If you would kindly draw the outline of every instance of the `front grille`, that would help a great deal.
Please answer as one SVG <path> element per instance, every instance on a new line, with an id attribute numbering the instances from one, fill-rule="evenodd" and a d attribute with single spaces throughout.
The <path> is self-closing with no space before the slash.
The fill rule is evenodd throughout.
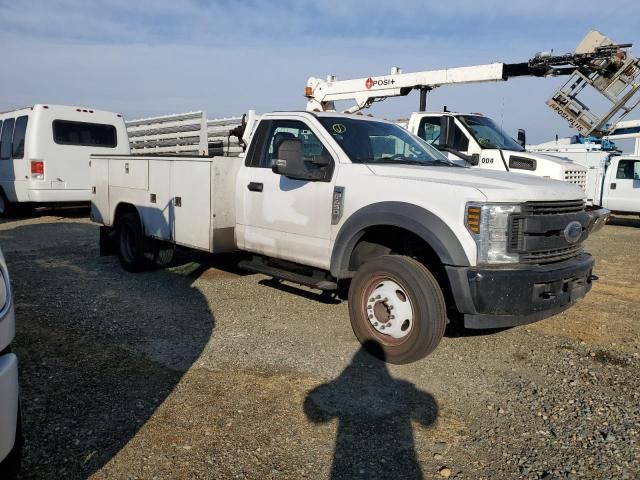
<path id="1" fill-rule="evenodd" d="M 574 257 L 582 252 L 582 247 L 578 245 L 579 246 L 573 246 L 557 249 L 523 253 L 520 257 L 522 262 L 534 264 L 558 262 L 564 260 Z"/>
<path id="2" fill-rule="evenodd" d="M 523 211 L 523 215 L 540 215 L 563 214 L 580 212 L 584 210 L 584 200 L 571 200 L 569 201 L 560 201 L 538 202 L 528 202 L 524 204 Z"/>
<path id="3" fill-rule="evenodd" d="M 584 190 L 586 187 L 587 172 L 582 170 L 568 170 L 564 172 L 564 182 L 570 183 L 578 185 Z"/>
<path id="4" fill-rule="evenodd" d="M 537 264 L 557 262 L 576 256 L 582 252 L 581 244 L 570 244 L 564 241 L 564 237 L 561 230 L 565 225 L 582 216 L 577 214 L 584 211 L 584 200 L 571 200 L 568 201 L 528 202 L 523 205 L 522 212 L 511 216 L 509 224 L 509 241 L 508 245 L 509 251 L 520 253 L 521 262 L 529 264 Z M 559 248 L 550 248 L 549 242 L 543 239 L 556 239 L 551 242 Z M 543 249 L 534 249 L 533 245 L 541 246 L 544 244 L 548 245 Z"/>

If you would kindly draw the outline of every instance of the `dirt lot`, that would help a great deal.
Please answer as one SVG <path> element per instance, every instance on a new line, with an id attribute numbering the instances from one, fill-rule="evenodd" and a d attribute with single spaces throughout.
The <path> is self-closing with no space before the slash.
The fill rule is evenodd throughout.
<path id="1" fill-rule="evenodd" d="M 27 441 L 22 478 L 185 479 L 468 478 L 638 478 L 640 470 L 640 220 L 618 220 L 587 241 L 597 260 L 600 280 L 586 299 L 565 313 L 533 325 L 479 334 L 450 330 L 435 354 L 415 364 L 390 367 L 363 354 L 349 327 L 346 304 L 322 301 L 315 293 L 276 283 L 258 275 L 243 275 L 233 268 L 234 259 L 182 254 L 170 269 L 135 275 L 124 273 L 114 257 L 98 257 L 97 227 L 84 218 L 86 211 L 58 211 L 0 223 L 0 240 L 12 277 L 18 322 L 15 349 L 20 358 L 22 398 Z"/>

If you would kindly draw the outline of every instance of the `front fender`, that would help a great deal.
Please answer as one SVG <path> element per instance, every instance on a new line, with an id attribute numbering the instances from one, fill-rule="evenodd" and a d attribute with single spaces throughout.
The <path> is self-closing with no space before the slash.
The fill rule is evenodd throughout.
<path id="1" fill-rule="evenodd" d="M 421 207 L 409 203 L 399 202 L 379 202 L 362 208 L 351 215 L 342 226 L 335 240 L 331 258 L 330 270 L 332 275 L 337 278 L 349 278 L 355 273 L 349 270 L 349 262 L 351 254 L 357 243 L 363 236 L 367 228 L 375 226 L 390 226 L 402 228 L 414 233 L 430 245 L 444 265 L 470 266 L 469 260 L 460 242 L 454 233 L 443 220 L 431 212 Z"/>

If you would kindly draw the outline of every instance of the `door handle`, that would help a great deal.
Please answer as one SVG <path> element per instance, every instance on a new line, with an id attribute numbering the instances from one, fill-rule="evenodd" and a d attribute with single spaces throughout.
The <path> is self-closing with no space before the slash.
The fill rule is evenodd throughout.
<path id="1" fill-rule="evenodd" d="M 610 184 L 610 189 L 616 189 L 616 183 L 615 182 L 613 183 Z"/>
<path id="2" fill-rule="evenodd" d="M 258 192 L 262 192 L 263 190 L 263 183 L 257 182 L 250 182 L 247 186 L 248 190 Z"/>

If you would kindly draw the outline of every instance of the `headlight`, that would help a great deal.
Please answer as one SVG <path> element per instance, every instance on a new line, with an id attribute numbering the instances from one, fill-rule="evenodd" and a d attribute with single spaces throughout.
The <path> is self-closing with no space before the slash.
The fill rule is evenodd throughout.
<path id="1" fill-rule="evenodd" d="M 465 222 L 467 228 L 472 235 L 477 245 L 477 258 L 478 264 L 506 264 L 519 262 L 519 253 L 508 253 L 509 231 L 509 216 L 514 213 L 521 213 L 521 206 L 516 204 L 476 204 L 470 203 L 466 205 Z"/>

